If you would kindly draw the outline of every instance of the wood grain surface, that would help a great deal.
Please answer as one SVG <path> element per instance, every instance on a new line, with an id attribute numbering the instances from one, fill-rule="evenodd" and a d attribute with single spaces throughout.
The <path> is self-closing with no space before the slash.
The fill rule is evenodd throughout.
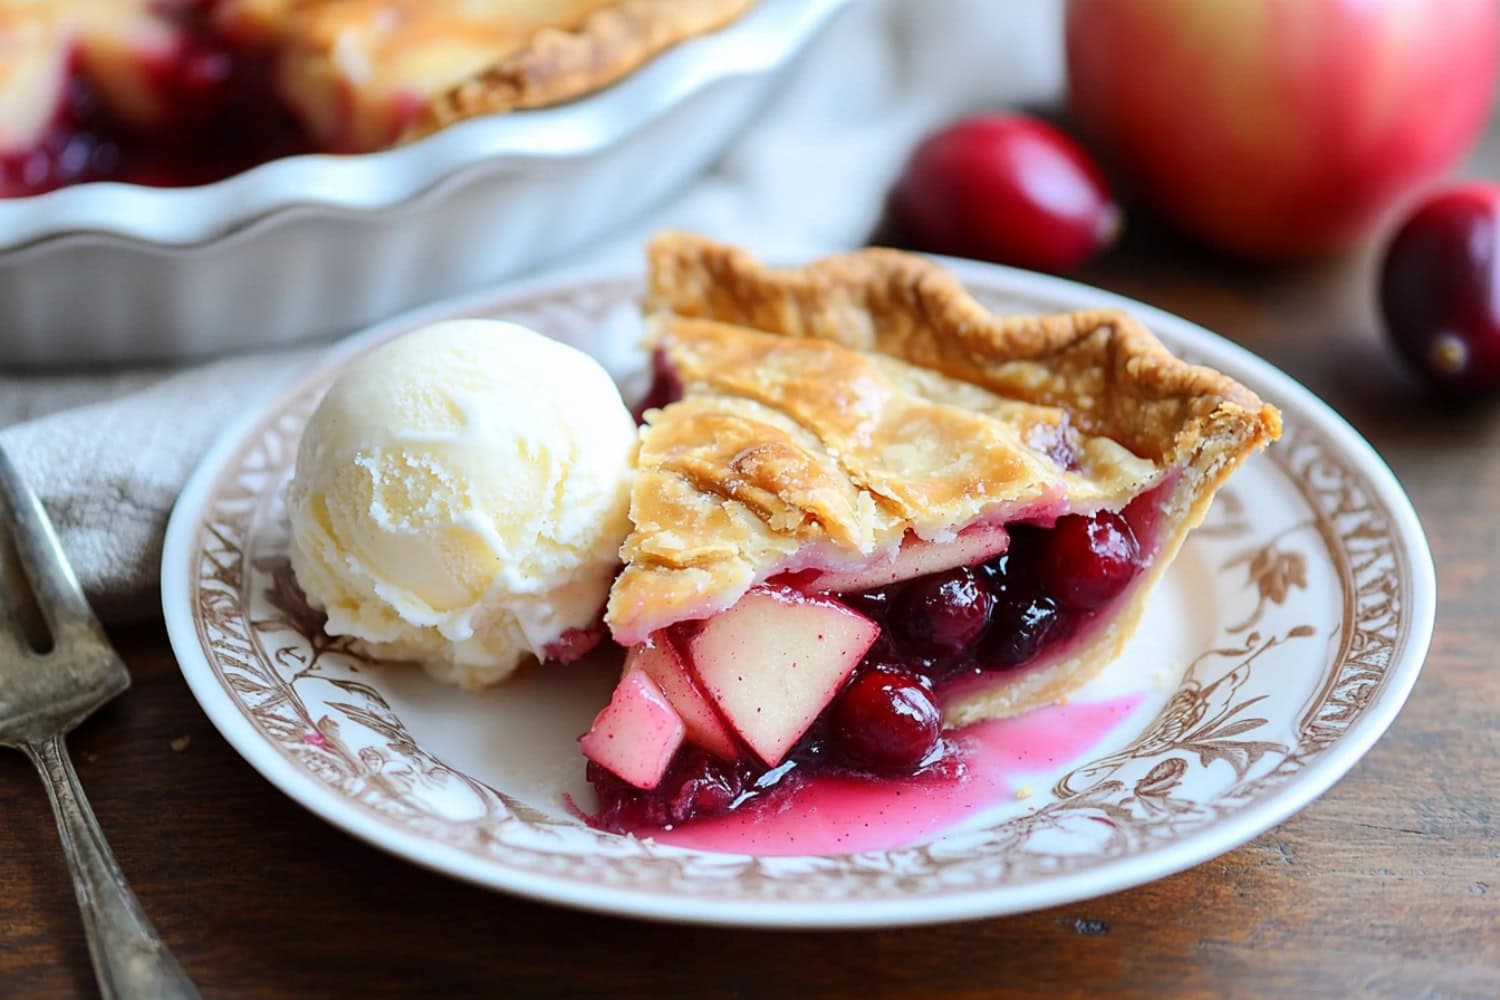
<path id="1" fill-rule="evenodd" d="M 460 996 L 985 997 L 1003 994 L 1272 997 L 1500 997 L 1500 428 L 1500 409 L 1460 411 L 1433 401 L 1407 377 L 1384 344 L 1373 309 L 1372 254 L 1287 270 L 1250 269 L 1137 225 L 1118 250 L 1080 278 L 1172 310 L 1251 347 L 1322 395 L 1372 441 L 1410 492 L 1432 540 L 1440 588 L 1437 634 L 1423 676 L 1397 723 L 1350 775 L 1310 808 L 1238 850 L 1174 877 L 1108 897 L 1018 917 L 921 929 L 847 933 L 772 933 L 674 927 L 576 913 L 474 889 L 386 856 L 318 821 L 259 777 L 218 736 L 189 695 L 158 625 L 116 633 L 136 686 L 73 737 L 74 760 L 119 860 L 157 926 L 208 997 Z M 73 895 L 42 789 L 19 754 L 0 754 L 0 996 L 90 996 L 93 984 Z M 1500 176 L 1500 138 L 1493 134 L 1468 171 Z"/>

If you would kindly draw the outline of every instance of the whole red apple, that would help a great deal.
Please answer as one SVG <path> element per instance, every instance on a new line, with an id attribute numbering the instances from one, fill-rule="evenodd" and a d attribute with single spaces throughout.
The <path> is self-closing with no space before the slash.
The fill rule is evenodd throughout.
<path id="1" fill-rule="evenodd" d="M 1447 170 L 1474 141 L 1491 106 L 1500 48 L 1500 13 L 1494 0 L 1068 0 L 1066 26 L 1070 108 L 1077 124 L 1112 155 L 1136 189 L 1186 230 L 1224 249 L 1257 256 L 1286 257 L 1345 249 L 1366 234 L 1415 189 Z"/>

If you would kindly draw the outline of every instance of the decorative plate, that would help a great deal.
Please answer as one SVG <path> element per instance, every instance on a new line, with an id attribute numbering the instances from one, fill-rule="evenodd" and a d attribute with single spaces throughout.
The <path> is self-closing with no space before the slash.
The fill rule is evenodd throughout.
<path id="1" fill-rule="evenodd" d="M 1238 472 L 1154 594 L 1145 619 L 1121 660 L 1072 701 L 1129 707 L 1087 749 L 1017 763 L 1010 793 L 959 824 L 886 849 L 814 856 L 715 853 L 597 832 L 570 817 L 562 796 L 589 796 L 575 739 L 607 699 L 618 661 L 528 670 L 507 685 L 476 696 L 443 686 L 413 667 L 367 662 L 324 633 L 291 578 L 281 497 L 304 422 L 331 381 L 353 357 L 392 336 L 438 319 L 477 315 L 513 319 L 596 354 L 629 392 L 642 381 L 636 280 L 617 276 L 510 288 L 427 309 L 373 329 L 225 433 L 185 488 L 169 527 L 163 566 L 163 605 L 174 650 L 194 694 L 228 741 L 273 784 L 329 822 L 407 859 L 480 884 L 562 904 L 657 919 L 782 927 L 843 927 L 912 924 L 1014 913 L 1108 893 L 1186 868 L 1238 846 L 1308 804 L 1347 771 L 1391 723 L 1417 678 L 1433 628 L 1435 587 L 1430 555 L 1416 516 L 1391 472 L 1350 427 L 1290 378 L 1209 332 L 1147 306 L 1065 281 L 954 260 L 952 266 L 981 300 L 1000 311 L 1047 312 L 1111 304 L 1134 310 L 1174 350 L 1222 369 L 1284 408 L 1287 436 Z"/>

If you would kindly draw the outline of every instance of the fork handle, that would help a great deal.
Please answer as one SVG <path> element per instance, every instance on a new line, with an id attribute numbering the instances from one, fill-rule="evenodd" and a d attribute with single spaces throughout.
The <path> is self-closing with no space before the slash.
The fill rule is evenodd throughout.
<path id="1" fill-rule="evenodd" d="M 45 781 L 72 876 L 100 991 L 105 1000 L 132 1000 L 144 997 L 174 1000 L 200 997 L 196 988 L 158 937 L 115 861 L 71 764 L 62 734 L 22 747 Z"/>

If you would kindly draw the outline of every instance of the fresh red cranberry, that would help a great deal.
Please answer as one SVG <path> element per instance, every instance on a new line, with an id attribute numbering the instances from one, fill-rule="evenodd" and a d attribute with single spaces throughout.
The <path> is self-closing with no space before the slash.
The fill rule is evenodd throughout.
<path id="1" fill-rule="evenodd" d="M 914 152 L 892 194 L 891 207 L 899 225 L 907 231 L 919 248 L 1048 271 L 1069 271 L 1110 244 L 1119 232 L 1122 216 L 1098 167 L 1070 137 L 1044 122 L 1022 115 L 981 115 L 964 119 L 925 139 Z"/>
<path id="2" fill-rule="evenodd" d="M 1474 183 L 1448 190 L 1423 204 L 1402 226 L 1386 252 L 1381 277 L 1381 304 L 1388 332 L 1406 359 L 1434 384 L 1470 394 L 1500 395 L 1500 184 Z"/>
<path id="3" fill-rule="evenodd" d="M 842 759 L 855 766 L 881 772 L 911 772 L 918 768 L 935 750 L 941 735 L 941 715 L 929 691 L 913 673 L 888 667 L 879 667 L 862 671 L 836 700 L 831 711 L 832 732 Z"/>
<path id="4" fill-rule="evenodd" d="M 1059 519 L 1052 531 L 1040 563 L 1041 581 L 1046 592 L 1067 608 L 1084 612 L 1098 608 L 1120 594 L 1139 568 L 1140 547 L 1129 524 L 1119 515 L 1105 511 L 1090 517 L 1070 514 Z"/>
<path id="5" fill-rule="evenodd" d="M 982 669 L 1007 669 L 1023 665 L 1035 657 L 1061 623 L 1061 614 L 1057 603 L 1049 597 L 1036 595 L 1000 601 L 996 607 L 988 630 L 978 649 L 977 662 Z"/>
<path id="6" fill-rule="evenodd" d="M 992 611 L 993 598 L 988 588 L 981 584 L 971 569 L 962 567 L 911 580 L 902 590 L 890 617 L 891 625 L 900 638 L 919 650 L 942 654 L 960 652 L 983 632 Z"/>

